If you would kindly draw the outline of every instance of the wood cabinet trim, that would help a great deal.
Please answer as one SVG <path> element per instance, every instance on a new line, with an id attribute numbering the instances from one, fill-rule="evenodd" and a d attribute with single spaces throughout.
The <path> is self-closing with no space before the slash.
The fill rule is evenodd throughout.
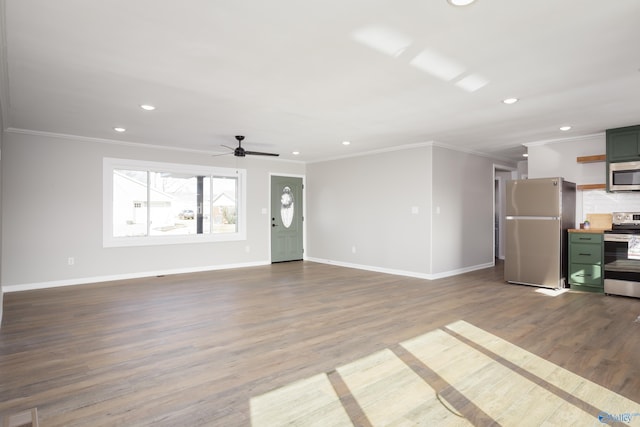
<path id="1" fill-rule="evenodd" d="M 606 189 L 606 185 L 607 184 L 604 183 L 600 184 L 581 184 L 576 186 L 577 190 L 589 190 Z"/>
<path id="2" fill-rule="evenodd" d="M 587 163 L 602 162 L 606 161 L 606 156 L 605 154 L 601 154 L 599 155 L 581 156 L 576 159 L 578 163 Z"/>

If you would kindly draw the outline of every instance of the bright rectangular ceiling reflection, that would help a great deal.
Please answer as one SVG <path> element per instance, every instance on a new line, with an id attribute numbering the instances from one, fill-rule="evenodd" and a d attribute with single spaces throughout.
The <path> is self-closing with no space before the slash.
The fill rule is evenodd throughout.
<path id="1" fill-rule="evenodd" d="M 399 57 L 412 43 L 412 39 L 405 35 L 389 28 L 378 26 L 360 28 L 352 33 L 352 38 L 356 41 L 382 53 L 394 57 Z"/>
<path id="2" fill-rule="evenodd" d="M 483 77 L 476 74 L 471 74 L 466 76 L 455 83 L 455 85 L 468 92 L 474 92 L 478 90 L 487 85 L 489 81 Z"/>
<path id="3" fill-rule="evenodd" d="M 432 49 L 425 49 L 411 60 L 410 64 L 417 68 L 430 74 L 435 77 L 448 82 L 459 76 L 465 72 L 465 68 L 461 65 Z"/>

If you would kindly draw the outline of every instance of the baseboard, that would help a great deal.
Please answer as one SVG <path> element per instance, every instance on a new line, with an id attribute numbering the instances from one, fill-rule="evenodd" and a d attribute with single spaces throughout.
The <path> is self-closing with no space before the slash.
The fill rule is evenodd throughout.
<path id="1" fill-rule="evenodd" d="M 429 280 L 433 280 L 457 275 L 494 266 L 494 262 L 487 263 L 444 272 L 431 274 L 429 273 L 422 273 L 410 271 L 385 268 L 374 266 L 350 263 L 319 258 L 307 257 L 307 260 L 320 263 L 364 270 L 382 273 L 404 276 Z"/>
<path id="2" fill-rule="evenodd" d="M 495 266 L 495 262 L 488 262 L 488 263 L 471 266 L 445 272 L 432 274 L 431 277 L 433 279 L 437 279 L 449 277 L 458 275 L 478 270 L 489 268 Z"/>
<path id="3" fill-rule="evenodd" d="M 96 283 L 167 275 L 191 273 L 209 271 L 270 265 L 271 261 L 258 261 L 260 262 L 230 264 L 224 265 L 197 267 L 133 273 L 114 275 L 89 277 L 73 279 L 12 285 L 3 285 L 1 290 L 5 293 L 79 285 Z M 333 260 L 309 257 L 303 259 L 313 262 L 382 273 L 431 280 L 440 279 L 494 266 L 492 262 L 434 274 L 394 269 L 385 268 L 374 266 L 350 263 Z"/>
<path id="4" fill-rule="evenodd" d="M 210 271 L 260 266 L 272 264 L 270 261 L 261 261 L 257 262 L 232 264 L 191 268 L 185 268 L 143 272 L 103 276 L 98 276 L 54 281 L 31 283 L 11 285 L 2 285 L 2 291 L 6 293 L 42 289 L 105 282 L 111 281 L 132 279 L 159 276 Z"/>

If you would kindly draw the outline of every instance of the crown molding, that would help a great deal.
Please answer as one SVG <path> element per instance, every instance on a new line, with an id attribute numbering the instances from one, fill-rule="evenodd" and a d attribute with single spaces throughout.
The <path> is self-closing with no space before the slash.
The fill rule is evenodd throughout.
<path id="1" fill-rule="evenodd" d="M 411 144 L 407 144 L 379 149 L 309 161 L 279 158 L 269 158 L 272 160 L 300 164 L 311 164 L 345 159 L 349 158 L 362 157 L 398 151 L 408 150 L 426 147 L 437 147 L 496 160 L 504 161 L 510 163 L 514 163 L 510 159 L 495 155 L 464 147 L 460 147 L 436 141 L 428 141 Z M 138 148 L 155 149 L 159 150 L 183 152 L 210 155 L 219 155 L 220 153 L 216 151 L 199 150 L 180 147 L 149 144 L 135 142 L 83 136 L 50 132 L 32 130 L 17 128 L 6 128 L 4 132 L 9 133 L 42 137 L 71 140 L 73 141 L 117 145 Z M 554 142 L 562 142 L 570 139 L 562 139 Z M 587 137 L 577 137 L 574 139 L 583 139 Z M 536 145 L 542 145 L 542 143 L 530 143 Z"/>
<path id="2" fill-rule="evenodd" d="M 310 164 L 319 163 L 357 157 L 362 157 L 384 153 L 407 150 L 412 149 L 431 146 L 433 142 L 432 141 L 428 142 L 401 145 L 397 146 L 365 151 L 361 152 L 329 157 L 321 159 L 308 161 L 305 163 Z"/>
<path id="3" fill-rule="evenodd" d="M 469 148 L 463 147 L 459 147 L 444 143 L 436 142 L 435 141 L 431 144 L 434 146 L 464 153 L 478 156 L 488 158 L 488 159 L 506 161 L 513 164 L 513 160 L 499 156 Z"/>
<path id="4" fill-rule="evenodd" d="M 601 132 L 599 133 L 590 134 L 579 136 L 574 136 L 562 138 L 557 138 L 537 141 L 525 143 L 521 144 L 527 147 L 540 146 L 558 143 L 566 142 L 570 142 L 578 140 L 592 139 L 599 138 L 606 136 L 606 132 Z"/>
<path id="5" fill-rule="evenodd" d="M 31 130 L 16 128 L 7 128 L 4 132 L 15 134 L 70 140 L 85 143 L 93 143 L 117 145 L 136 148 L 151 149 L 182 152 L 197 154 L 203 154 L 211 156 L 220 155 L 221 153 L 217 151 L 211 151 L 194 149 L 172 146 L 168 146 L 152 144 L 146 144 L 142 143 L 101 138 L 81 136 L 70 134 L 65 134 Z M 286 162 L 304 164 L 305 162 L 297 160 L 269 157 L 269 159 L 282 162 Z M 251 159 L 263 159 L 259 156 L 252 156 Z"/>
<path id="6" fill-rule="evenodd" d="M 425 142 L 411 144 L 407 144 L 379 149 L 344 155 L 305 162 L 311 164 L 357 157 L 361 157 L 385 153 L 425 147 L 435 147 L 444 148 L 450 150 L 479 156 L 495 160 L 499 160 L 513 163 L 513 161 L 503 157 L 493 155 L 476 150 L 464 147 L 460 147 L 432 140 Z"/>

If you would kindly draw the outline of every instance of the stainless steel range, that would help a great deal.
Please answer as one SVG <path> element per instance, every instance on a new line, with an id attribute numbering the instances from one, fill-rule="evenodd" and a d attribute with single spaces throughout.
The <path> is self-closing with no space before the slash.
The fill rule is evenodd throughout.
<path id="1" fill-rule="evenodd" d="M 604 238 L 604 293 L 609 294 L 620 295 L 640 298 L 640 212 L 614 212 L 612 219 L 612 229 L 605 231 Z"/>

